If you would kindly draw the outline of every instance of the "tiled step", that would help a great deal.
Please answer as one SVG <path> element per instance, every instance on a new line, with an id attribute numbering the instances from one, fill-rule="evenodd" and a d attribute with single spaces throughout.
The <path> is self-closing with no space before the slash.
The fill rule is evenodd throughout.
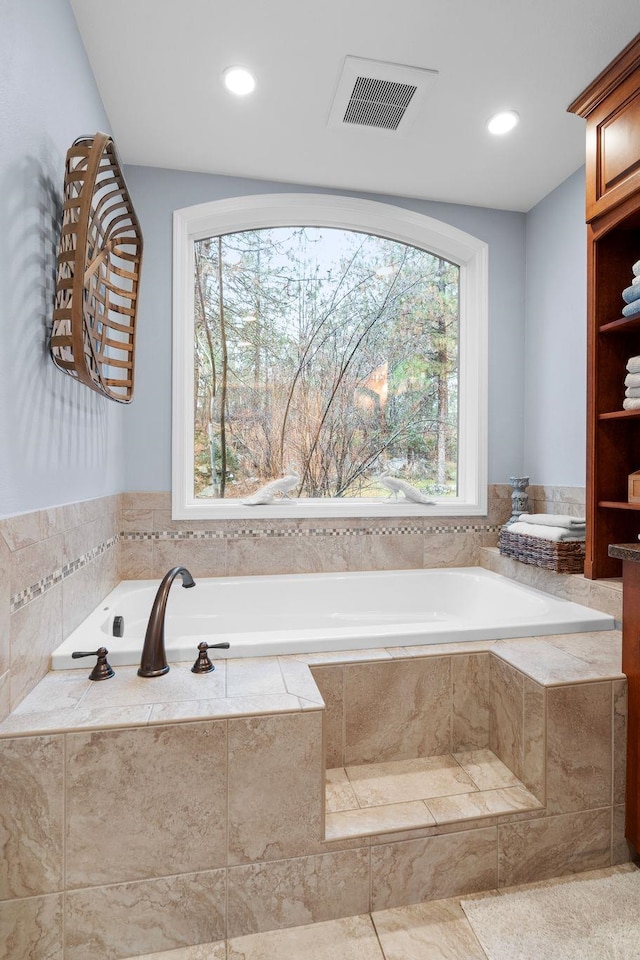
<path id="1" fill-rule="evenodd" d="M 348 766 L 327 771 L 326 794 L 326 840 L 333 840 L 423 828 L 519 813 L 540 809 L 542 804 L 492 751 L 485 749 L 452 754 L 372 764 Z"/>

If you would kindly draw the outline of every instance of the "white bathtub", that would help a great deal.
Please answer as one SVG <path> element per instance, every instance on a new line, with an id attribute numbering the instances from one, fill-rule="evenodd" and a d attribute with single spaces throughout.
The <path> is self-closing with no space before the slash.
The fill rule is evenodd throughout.
<path id="1" fill-rule="evenodd" d="M 198 642 L 230 642 L 230 649 L 213 651 L 216 658 L 275 655 L 477 640 L 486 640 L 570 632 L 613 629 L 614 618 L 575 603 L 550 596 L 477 567 L 419 570 L 197 579 L 195 589 L 183 590 L 179 576 L 171 588 L 166 612 L 165 631 L 167 658 L 170 662 L 196 660 Z M 52 655 L 52 669 L 85 668 L 87 660 L 71 660 L 71 652 L 107 646 L 112 665 L 139 663 L 147 621 L 159 581 L 122 581 Z M 113 620 L 116 615 L 124 617 L 124 637 L 112 636 Z"/>

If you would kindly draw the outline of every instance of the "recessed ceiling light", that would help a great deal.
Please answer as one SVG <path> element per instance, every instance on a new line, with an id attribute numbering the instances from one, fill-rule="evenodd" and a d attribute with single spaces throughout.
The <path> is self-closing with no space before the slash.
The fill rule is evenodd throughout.
<path id="1" fill-rule="evenodd" d="M 223 75 L 225 85 L 230 92 L 240 96 L 249 94 L 254 90 L 256 83 L 255 78 L 248 69 L 238 66 L 233 66 L 226 69 Z"/>
<path id="2" fill-rule="evenodd" d="M 504 134 L 512 130 L 519 122 L 520 117 L 517 111 L 509 110 L 494 114 L 487 122 L 487 128 L 492 134 L 499 135 Z"/>

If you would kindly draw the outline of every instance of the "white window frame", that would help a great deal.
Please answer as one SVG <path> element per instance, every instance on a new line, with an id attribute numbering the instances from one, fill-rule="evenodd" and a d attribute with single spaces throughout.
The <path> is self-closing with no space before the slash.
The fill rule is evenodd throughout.
<path id="1" fill-rule="evenodd" d="M 349 517 L 473 516 L 487 513 L 488 248 L 486 242 L 438 220 L 386 203 L 342 196 L 282 193 L 240 197 L 210 202 L 176 210 L 173 219 L 173 392 L 172 423 L 172 512 L 175 519 L 211 519 Z M 194 497 L 194 434 L 193 411 L 194 373 L 194 243 L 199 240 L 228 233 L 283 226 L 309 226 L 330 227 L 373 234 L 420 248 L 460 266 L 459 309 L 460 331 L 458 435 L 458 497 L 439 499 L 435 506 L 363 498 L 299 499 L 258 506 L 243 505 L 240 500 L 203 501 Z"/>

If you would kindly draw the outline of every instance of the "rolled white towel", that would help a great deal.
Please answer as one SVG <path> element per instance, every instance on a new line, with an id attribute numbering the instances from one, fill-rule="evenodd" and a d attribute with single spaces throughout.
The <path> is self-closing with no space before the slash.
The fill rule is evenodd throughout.
<path id="1" fill-rule="evenodd" d="M 635 356 L 628 359 L 626 367 L 627 371 L 632 374 L 636 374 L 640 373 L 640 356 Z M 640 281 L 640 277 L 638 277 L 639 282 Z"/>
<path id="2" fill-rule="evenodd" d="M 640 398 L 640 387 L 627 387 L 625 391 L 625 397 L 630 398 Z"/>
<path id="3" fill-rule="evenodd" d="M 623 404 L 623 410 L 631 410 L 640 409 L 640 397 L 636 398 L 628 398 L 624 399 Z"/>
<path id="4" fill-rule="evenodd" d="M 577 517 L 561 514 L 550 514 L 521 514 L 517 522 L 560 527 L 571 529 L 580 528 L 584 529 L 586 521 L 584 517 Z"/>
<path id="5" fill-rule="evenodd" d="M 585 540 L 585 531 L 578 529 L 568 529 L 564 527 L 553 526 L 549 526 L 542 524 L 532 524 L 517 521 L 507 527 L 508 532 L 523 535 L 536 537 L 556 542 L 577 541 L 581 541 Z"/>
<path id="6" fill-rule="evenodd" d="M 632 284 L 636 284 L 634 285 L 640 284 L 640 276 L 634 276 L 633 281 L 632 279 Z"/>
<path id="7" fill-rule="evenodd" d="M 632 271 L 635 276 L 640 276 L 640 260 L 639 260 L 634 263 L 632 267 Z"/>
<path id="8" fill-rule="evenodd" d="M 640 373 L 628 373 L 625 378 L 625 387 L 640 387 Z"/>

